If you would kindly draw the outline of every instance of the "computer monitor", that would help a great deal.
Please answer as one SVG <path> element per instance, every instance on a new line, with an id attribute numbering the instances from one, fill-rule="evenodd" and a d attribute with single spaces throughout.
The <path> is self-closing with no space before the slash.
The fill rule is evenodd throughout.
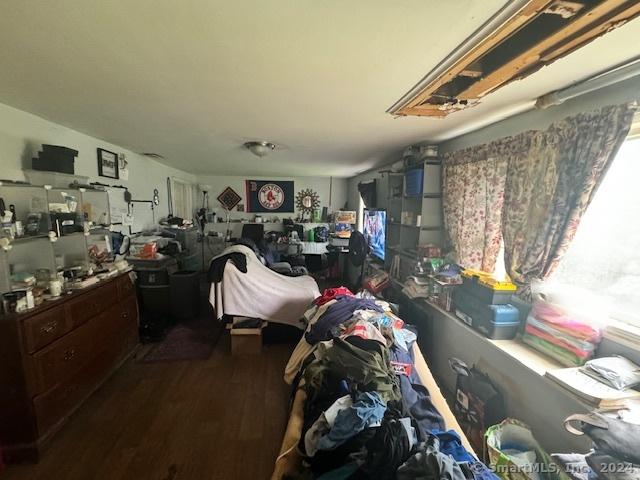
<path id="1" fill-rule="evenodd" d="M 363 233 L 368 242 L 371 255 L 382 261 L 385 260 L 386 234 L 386 210 L 380 209 L 364 209 L 363 229 Z"/>

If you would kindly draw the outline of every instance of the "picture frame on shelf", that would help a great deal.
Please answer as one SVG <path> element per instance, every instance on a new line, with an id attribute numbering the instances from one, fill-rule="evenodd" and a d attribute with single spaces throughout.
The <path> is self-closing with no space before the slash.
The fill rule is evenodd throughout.
<path id="1" fill-rule="evenodd" d="M 119 161 L 118 156 L 116 153 L 100 148 L 97 149 L 98 172 L 99 176 L 115 179 L 119 179 Z"/>

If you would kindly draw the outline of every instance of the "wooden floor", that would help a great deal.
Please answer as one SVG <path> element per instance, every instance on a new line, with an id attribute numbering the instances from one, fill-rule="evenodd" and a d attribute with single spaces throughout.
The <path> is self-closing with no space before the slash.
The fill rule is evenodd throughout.
<path id="1" fill-rule="evenodd" d="M 253 357 L 232 357 L 229 352 L 229 335 L 225 331 L 209 360 L 172 363 L 138 363 L 135 358 L 131 359 L 98 391 L 87 401 L 55 438 L 37 465 L 10 466 L 0 476 L 4 480 L 44 480 L 149 479 L 162 480 L 249 479 L 260 480 L 269 478 L 282 438 L 288 414 L 289 392 L 282 379 L 284 367 L 294 345 L 265 345 L 262 355 Z"/>

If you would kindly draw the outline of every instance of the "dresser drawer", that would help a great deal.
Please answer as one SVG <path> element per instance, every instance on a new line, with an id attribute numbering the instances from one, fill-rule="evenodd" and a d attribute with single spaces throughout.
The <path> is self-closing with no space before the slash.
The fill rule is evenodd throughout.
<path id="1" fill-rule="evenodd" d="M 135 284 L 133 282 L 130 278 L 128 273 L 127 275 L 124 275 L 117 280 L 118 293 L 120 300 L 124 300 L 129 296 L 135 296 L 136 292 Z"/>
<path id="2" fill-rule="evenodd" d="M 121 302 L 121 307 L 123 319 L 124 323 L 128 325 L 138 325 L 138 315 L 139 317 L 137 298 L 134 296 L 130 296 L 130 297 Z"/>
<path id="3" fill-rule="evenodd" d="M 83 295 L 79 298 L 71 301 L 68 306 L 73 327 L 81 325 L 89 319 L 103 312 L 113 305 L 118 302 L 116 282 L 111 282 L 90 293 Z"/>
<path id="4" fill-rule="evenodd" d="M 137 344 L 137 328 L 131 327 L 115 336 L 110 338 L 103 344 L 95 357 L 69 378 L 46 392 L 33 398 L 33 402 L 37 428 L 40 435 L 44 434 L 58 423 L 63 420 L 89 395 L 101 384 L 104 379 L 113 369 Z"/>
<path id="5" fill-rule="evenodd" d="M 34 394 L 42 392 L 65 380 L 75 373 L 78 369 L 96 355 L 101 348 L 101 344 L 127 325 L 123 310 L 123 305 L 115 304 L 111 308 L 96 316 L 71 332 L 36 353 L 32 357 L 32 369 L 34 380 Z"/>
<path id="6" fill-rule="evenodd" d="M 67 316 L 65 307 L 61 305 L 48 310 L 42 313 L 26 319 L 22 324 L 23 336 L 25 340 L 26 348 L 30 354 L 38 350 L 64 335 L 73 328 L 72 323 Z"/>

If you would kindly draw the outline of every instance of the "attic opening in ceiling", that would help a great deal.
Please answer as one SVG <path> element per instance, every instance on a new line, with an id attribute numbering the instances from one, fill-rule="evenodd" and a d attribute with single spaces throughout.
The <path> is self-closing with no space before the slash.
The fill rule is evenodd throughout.
<path id="1" fill-rule="evenodd" d="M 640 2 L 633 0 L 526 0 L 518 2 L 512 2 L 482 27 L 454 52 L 434 69 L 417 85 L 386 112 L 393 114 L 442 118 L 453 112 L 477 105 L 481 98 L 513 81 L 527 77 L 541 68 L 567 55 L 600 36 L 623 25 L 640 14 Z"/>

